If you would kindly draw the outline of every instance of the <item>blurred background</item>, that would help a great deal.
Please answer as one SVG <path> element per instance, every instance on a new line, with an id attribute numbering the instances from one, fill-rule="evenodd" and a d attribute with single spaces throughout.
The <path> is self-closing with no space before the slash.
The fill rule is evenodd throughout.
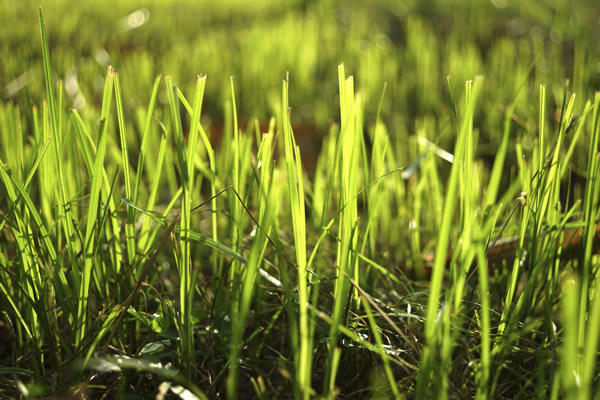
<path id="1" fill-rule="evenodd" d="M 169 75 L 189 94 L 197 73 L 208 77 L 202 118 L 209 132 L 222 131 L 226 102 L 230 99 L 229 76 L 235 76 L 237 108 L 242 125 L 256 117 L 265 125 L 269 117 L 279 112 L 282 78 L 290 72 L 290 102 L 297 135 L 311 138 L 299 140 L 304 149 L 318 146 L 333 120 L 339 120 L 337 65 L 344 61 L 347 73 L 355 75 L 356 88 L 364 95 L 366 129 L 373 125 L 385 81 L 388 85 L 380 114 L 391 136 L 403 142 L 420 129 L 442 147 L 452 148 L 451 120 L 453 109 L 446 78 L 449 74 L 459 94 L 466 80 L 480 74 L 486 78 L 479 108 L 480 156 L 493 155 L 502 133 L 503 109 L 515 101 L 520 135 L 536 135 L 539 84 L 547 84 L 550 111 L 560 110 L 566 79 L 578 97 L 576 109 L 581 110 L 586 100 L 600 87 L 600 7 L 595 0 L 516 1 L 508 0 L 459 1 L 455 0 L 294 1 L 258 0 L 250 3 L 241 0 L 213 1 L 172 0 L 75 2 L 66 0 L 0 1 L 0 93 L 2 100 L 20 104 L 39 103 L 44 97 L 38 6 L 44 9 L 55 79 L 64 79 L 65 106 L 78 108 L 82 115 L 96 115 L 101 103 L 104 74 L 109 63 L 121 74 L 126 113 L 146 107 L 156 74 Z M 159 101 L 167 104 L 167 92 L 161 89 Z M 550 112 L 548 122 L 556 125 L 557 116 Z"/>

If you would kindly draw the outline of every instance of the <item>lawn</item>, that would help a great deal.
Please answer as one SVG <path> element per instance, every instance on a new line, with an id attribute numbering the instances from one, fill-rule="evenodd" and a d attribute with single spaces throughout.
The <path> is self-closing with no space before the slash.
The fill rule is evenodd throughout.
<path id="1" fill-rule="evenodd" d="M 600 296 L 596 292 L 600 279 L 600 6 L 594 1 L 460 1 L 456 0 L 240 1 L 149 0 L 145 2 L 24 1 L 0 3 L 0 358 L 0 399 L 54 399 L 371 398 L 542 398 L 595 399 L 600 391 Z"/>

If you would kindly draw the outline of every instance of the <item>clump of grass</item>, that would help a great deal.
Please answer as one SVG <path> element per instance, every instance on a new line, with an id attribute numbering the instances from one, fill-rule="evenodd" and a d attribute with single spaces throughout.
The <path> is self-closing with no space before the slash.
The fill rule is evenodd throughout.
<path id="1" fill-rule="evenodd" d="M 407 58 L 427 72 L 415 81 L 429 94 L 420 97 L 419 108 L 438 110 L 411 121 L 412 135 L 386 115 L 390 86 L 393 97 L 412 90 L 399 81 L 384 85 L 380 75 L 365 74 L 365 81 L 378 84 L 379 101 L 372 105 L 375 91 L 369 84 L 357 91 L 357 80 L 338 65 L 339 119 L 331 124 L 314 169 L 307 168 L 294 118 L 298 108 L 291 78 L 286 75 L 269 123 L 251 122 L 245 129 L 237 113 L 248 98 L 243 81 L 230 78 L 225 103 L 225 125 L 220 148 L 204 116 L 210 92 L 206 76 L 197 76 L 190 94 L 171 77 L 154 79 L 148 98 L 137 109 L 129 102 L 128 75 L 107 66 L 100 107 L 66 112 L 65 83 L 55 82 L 43 13 L 39 9 L 45 94 L 36 106 L 8 103 L 0 104 L 1 233 L 0 252 L 1 329 L 11 343 L 2 345 L 2 396 L 31 398 L 62 394 L 166 396 L 169 392 L 182 398 L 366 397 L 547 397 L 590 398 L 597 390 L 598 287 L 598 233 L 600 94 L 582 104 L 566 85 L 533 85 L 535 68 L 516 64 L 507 90 L 496 82 L 498 71 L 467 81 L 463 90 L 455 90 L 450 77 L 446 99 L 433 96 L 437 55 L 416 59 L 422 45 L 439 46 L 428 25 L 414 22 L 409 28 Z M 360 70 L 383 69 L 384 56 L 360 58 Z M 492 160 L 485 160 L 485 146 L 497 139 L 499 146 Z M 467 51 L 465 70 L 478 68 L 478 58 Z M 510 59 L 517 51 L 505 42 L 500 53 Z M 448 46 L 455 58 L 460 49 L 453 35 Z M 585 171 L 577 172 L 576 163 L 586 163 Z M 308 82 L 304 72 L 298 77 L 302 86 Z"/>

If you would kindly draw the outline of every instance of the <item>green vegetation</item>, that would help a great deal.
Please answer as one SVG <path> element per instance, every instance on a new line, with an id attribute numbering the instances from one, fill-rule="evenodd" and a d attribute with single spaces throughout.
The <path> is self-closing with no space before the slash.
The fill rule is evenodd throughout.
<path id="1" fill-rule="evenodd" d="M 596 398 L 599 392 L 600 282 L 600 154 L 600 9 L 594 1 L 517 2 L 407 1 L 306 1 L 210 2 L 149 0 L 142 10 L 125 2 L 80 4 L 60 0 L 1 4 L 0 56 L 0 398 L 44 398 L 51 396 L 102 398 Z"/>

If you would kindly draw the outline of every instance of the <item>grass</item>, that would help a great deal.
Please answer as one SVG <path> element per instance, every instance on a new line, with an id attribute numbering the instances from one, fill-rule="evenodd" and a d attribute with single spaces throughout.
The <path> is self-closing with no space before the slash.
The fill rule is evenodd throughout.
<path id="1" fill-rule="evenodd" d="M 598 9 L 591 3 L 520 4 L 435 2 L 426 10 L 410 2 L 392 4 L 382 0 L 369 7 L 357 3 L 259 2 L 253 9 L 231 1 L 198 14 L 196 3 L 152 2 L 143 10 L 97 5 L 66 12 L 69 2 L 57 1 L 40 8 L 37 25 L 31 5 L 1 4 L 0 16 L 25 16 L 2 44 L 0 138 L 0 398 L 164 398 L 499 398 L 594 398 L 600 390 L 598 360 L 599 183 L 600 73 L 593 68 Z M 89 11 L 96 16 L 74 41 L 70 36 Z M 194 30 L 184 23 L 192 15 L 202 15 Z"/>

